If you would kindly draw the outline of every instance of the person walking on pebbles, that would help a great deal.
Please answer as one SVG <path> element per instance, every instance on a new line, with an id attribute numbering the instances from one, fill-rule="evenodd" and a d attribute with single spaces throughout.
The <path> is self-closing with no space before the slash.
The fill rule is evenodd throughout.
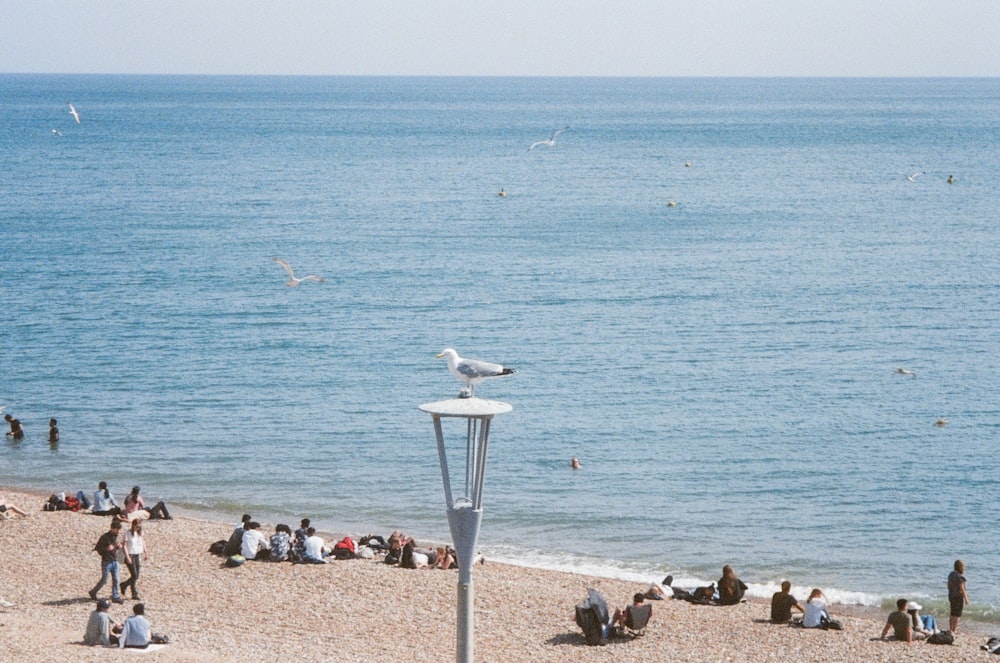
<path id="1" fill-rule="evenodd" d="M 120 595 L 119 564 L 117 560 L 118 551 L 123 548 L 123 544 L 119 539 L 121 527 L 121 521 L 114 517 L 111 521 L 109 530 L 100 537 L 94 549 L 100 554 L 102 575 L 100 581 L 89 593 L 91 599 L 97 600 L 98 592 L 107 584 L 110 576 L 112 591 L 112 602 L 120 604 L 124 602 Z"/>

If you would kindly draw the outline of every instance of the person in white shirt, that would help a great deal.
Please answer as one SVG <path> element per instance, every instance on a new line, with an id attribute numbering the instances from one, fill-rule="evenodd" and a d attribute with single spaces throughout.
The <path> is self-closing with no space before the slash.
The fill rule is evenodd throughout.
<path id="1" fill-rule="evenodd" d="M 138 518 L 131 521 L 130 529 L 125 532 L 124 539 L 125 563 L 131 576 L 125 581 L 120 583 L 120 590 L 123 595 L 126 588 L 131 587 L 131 598 L 135 600 L 140 599 L 137 589 L 137 581 L 139 577 L 142 562 L 149 560 L 142 531 L 142 520 Z"/>
<path id="2" fill-rule="evenodd" d="M 324 540 L 320 536 L 316 535 L 316 529 L 310 526 L 307 530 L 307 537 L 305 540 L 305 549 L 304 560 L 311 563 L 325 563 L 324 557 L 327 550 Z"/>
<path id="3" fill-rule="evenodd" d="M 806 603 L 802 622 L 802 626 L 806 628 L 816 628 L 820 627 L 823 618 L 829 619 L 829 615 L 827 611 L 827 599 L 820 589 L 816 588 L 812 590 Z"/>
<path id="4" fill-rule="evenodd" d="M 268 540 L 260 530 L 260 523 L 254 521 L 249 523 L 243 534 L 241 546 L 241 555 L 247 560 L 256 560 L 259 550 L 269 550 L 269 544 Z M 266 560 L 266 556 L 260 558 Z"/>

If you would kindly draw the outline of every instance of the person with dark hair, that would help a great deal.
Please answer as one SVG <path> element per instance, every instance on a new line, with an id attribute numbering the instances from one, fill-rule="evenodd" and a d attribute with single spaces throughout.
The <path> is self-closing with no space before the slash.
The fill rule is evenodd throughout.
<path id="1" fill-rule="evenodd" d="M 243 535 L 252 518 L 250 514 L 243 514 L 240 525 L 235 528 L 227 542 L 224 551 L 224 557 L 228 557 L 239 554 L 241 550 Z"/>
<path id="2" fill-rule="evenodd" d="M 5 435 L 12 437 L 13 440 L 22 440 L 24 436 L 23 428 L 20 421 L 9 414 L 4 415 L 5 421 L 9 424 L 10 430 Z"/>
<path id="3" fill-rule="evenodd" d="M 48 441 L 51 443 L 57 443 L 59 440 L 59 431 L 57 427 L 57 423 L 56 419 L 52 418 L 49 421 L 49 428 Z"/>
<path id="4" fill-rule="evenodd" d="M 718 583 L 719 604 L 724 605 L 733 605 L 737 604 L 742 600 L 747 588 L 743 581 L 737 577 L 731 565 L 727 564 L 723 567 L 723 574 Z"/>
<path id="5" fill-rule="evenodd" d="M 253 560 L 258 559 L 258 553 L 269 550 L 269 544 L 267 539 L 260 530 L 261 524 L 255 521 L 251 521 L 244 531 L 242 538 L 240 554 L 247 560 Z M 259 558 L 266 559 L 266 556 Z"/>
<path id="6" fill-rule="evenodd" d="M 913 634 L 910 615 L 906 611 L 908 600 L 904 598 L 901 598 L 896 601 L 897 610 L 891 613 L 888 618 L 880 637 L 884 640 L 891 628 L 894 632 L 894 636 L 896 640 L 905 642 L 912 644 Z"/>
<path id="7" fill-rule="evenodd" d="M 311 522 L 309 518 L 303 518 L 300 522 L 300 527 L 294 532 L 293 547 L 291 552 L 292 562 L 299 562 L 303 561 L 305 554 L 305 544 L 306 540 L 309 536 L 308 532 Z"/>
<path id="8" fill-rule="evenodd" d="M 645 594 L 641 592 L 636 592 L 633 597 L 633 604 L 622 609 L 616 609 L 611 624 L 613 629 L 616 625 L 623 633 L 625 629 L 632 628 L 631 610 L 644 605 Z M 650 618 L 652 615 L 652 609 L 650 606 Z"/>
<path id="9" fill-rule="evenodd" d="M 105 646 L 116 645 L 120 642 L 118 636 L 123 626 L 114 621 L 109 614 L 110 602 L 106 599 L 97 600 L 96 608 L 89 617 L 84 638 L 84 644 L 90 646 Z"/>
<path id="10" fill-rule="evenodd" d="M 140 598 L 137 591 L 137 582 L 140 573 L 142 562 L 148 560 L 148 556 L 142 531 L 142 521 L 139 517 L 131 521 L 130 528 L 125 534 L 124 540 L 125 562 L 130 574 L 129 579 L 119 584 L 122 595 L 126 588 L 131 588 L 131 598 L 136 600 Z"/>
<path id="11" fill-rule="evenodd" d="M 116 603 L 123 603 L 119 593 L 119 564 L 117 560 L 117 552 L 124 546 L 119 539 L 121 521 L 115 518 L 111 521 L 109 531 L 100 537 L 94 548 L 101 556 L 101 564 L 102 576 L 97 585 L 89 592 L 89 596 L 96 601 L 99 591 L 107 584 L 109 577 L 111 578 L 112 592 L 112 601 Z"/>
<path id="12" fill-rule="evenodd" d="M 326 546 L 322 537 L 318 536 L 314 527 L 309 527 L 306 532 L 307 536 L 305 540 L 305 548 L 302 561 L 309 563 L 326 563 L 325 557 L 329 551 Z"/>
<path id="13" fill-rule="evenodd" d="M 125 648 L 136 648 L 143 649 L 147 648 L 152 639 L 150 622 L 145 617 L 144 603 L 138 603 L 133 606 L 134 614 L 126 619 L 119 640 L 119 646 Z"/>
<path id="14" fill-rule="evenodd" d="M 140 487 L 135 485 L 129 495 L 124 499 L 124 511 L 126 515 L 134 514 L 140 511 L 145 511 L 150 519 L 172 519 L 168 512 L 165 504 L 162 500 L 158 502 L 151 508 L 145 507 L 143 499 L 140 495 Z"/>
<path id="15" fill-rule="evenodd" d="M 790 622 L 792 618 L 791 611 L 795 609 L 804 614 L 804 609 L 790 593 L 791 585 L 790 581 L 784 580 L 781 584 L 781 591 L 773 593 L 771 607 L 771 621 L 775 623 L 786 623 Z"/>
<path id="16" fill-rule="evenodd" d="M 91 513 L 95 515 L 107 516 L 108 515 L 116 516 L 122 513 L 122 510 L 109 490 L 106 482 L 102 480 L 99 484 L 99 489 L 95 493 Z"/>
<path id="17" fill-rule="evenodd" d="M 960 559 L 955 561 L 953 570 L 949 575 L 947 581 L 948 595 L 950 606 L 950 612 L 949 629 L 952 634 L 956 632 L 962 615 L 964 606 L 968 604 L 969 600 L 966 590 L 965 566 L 963 560 Z"/>
<path id="18" fill-rule="evenodd" d="M 288 561 L 291 548 L 291 531 L 288 525 L 284 524 L 278 524 L 275 528 L 275 532 L 269 539 L 270 547 L 269 560 L 273 562 Z"/>

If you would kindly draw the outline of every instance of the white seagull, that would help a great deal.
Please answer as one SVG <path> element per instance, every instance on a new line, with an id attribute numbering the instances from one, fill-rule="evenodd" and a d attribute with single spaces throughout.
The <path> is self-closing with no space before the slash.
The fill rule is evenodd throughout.
<path id="1" fill-rule="evenodd" d="M 911 182 L 915 181 L 917 177 L 921 176 L 919 175 L 925 174 L 924 171 L 918 171 L 914 173 L 906 176 L 906 179 Z"/>
<path id="2" fill-rule="evenodd" d="M 78 113 L 74 107 L 73 104 L 68 102 L 69 112 L 75 119 L 76 123 L 80 124 L 80 117 Z"/>
<path id="3" fill-rule="evenodd" d="M 945 418 L 940 418 L 932 425 L 935 427 L 943 427 L 949 423 L 947 419 Z"/>
<path id="4" fill-rule="evenodd" d="M 528 151 L 529 151 L 540 145 L 545 145 L 551 147 L 555 145 L 555 141 L 558 135 L 569 128 L 568 126 L 554 131 L 549 140 L 536 141 L 529 146 Z"/>
<path id="5" fill-rule="evenodd" d="M 895 373 L 907 376 L 915 376 L 916 374 L 914 371 L 901 367 L 895 369 Z"/>
<path id="6" fill-rule="evenodd" d="M 320 283 L 324 282 L 324 278 L 316 275 L 310 275 L 300 278 L 296 278 L 291 267 L 288 262 L 274 256 L 273 261 L 281 265 L 287 272 L 290 280 L 285 284 L 290 287 L 295 287 L 306 281 L 315 281 Z"/>
<path id="7" fill-rule="evenodd" d="M 505 367 L 499 364 L 460 357 L 454 349 L 448 347 L 435 357 L 440 358 L 446 358 L 449 371 L 456 379 L 467 384 L 467 388 L 463 389 L 459 394 L 459 398 L 468 398 L 474 396 L 475 386 L 486 379 L 508 375 L 514 373 L 514 369 Z"/>
<path id="8" fill-rule="evenodd" d="M 64 135 L 59 131 L 55 129 L 53 129 L 51 130 L 53 135 L 62 136 Z"/>

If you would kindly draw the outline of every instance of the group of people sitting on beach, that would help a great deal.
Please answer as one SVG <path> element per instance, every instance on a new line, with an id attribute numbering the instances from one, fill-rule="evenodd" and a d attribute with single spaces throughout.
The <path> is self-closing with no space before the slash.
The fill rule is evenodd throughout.
<path id="1" fill-rule="evenodd" d="M 594 590 L 588 590 L 588 600 L 575 608 L 575 621 L 584 630 L 584 637 L 588 644 L 604 644 L 610 635 L 639 635 L 643 633 L 653 610 L 644 600 L 678 599 L 701 605 L 734 605 L 744 602 L 747 585 L 737 577 L 731 565 L 723 566 L 722 576 L 716 583 L 690 590 L 673 587 L 673 578 L 670 574 L 660 583 L 652 583 L 645 593 L 635 593 L 631 605 L 616 610 L 612 617 L 602 596 Z M 969 604 L 965 589 L 964 562 L 958 559 L 948 578 L 950 613 L 949 631 L 939 631 L 934 616 L 919 614 L 923 607 L 914 601 L 902 597 L 896 602 L 897 610 L 890 614 L 881 635 L 881 639 L 886 639 L 890 632 L 895 640 L 911 643 L 916 639 L 925 639 L 930 643 L 951 644 L 965 604 Z M 820 588 L 813 588 L 804 606 L 791 594 L 791 582 L 783 580 L 779 591 L 772 595 L 770 609 L 771 623 L 788 624 L 810 629 L 842 630 L 842 623 L 830 616 L 828 599 Z M 793 620 L 793 610 L 802 614 L 801 618 Z"/>
<path id="2" fill-rule="evenodd" d="M 330 559 L 374 558 L 384 554 L 383 561 L 406 568 L 433 568 L 446 569 L 457 568 L 454 550 L 448 546 L 440 546 L 436 550 L 420 548 L 413 539 L 395 530 L 387 540 L 380 536 L 368 534 L 357 542 L 347 535 L 330 547 L 317 532 L 309 518 L 303 518 L 298 529 L 293 533 L 288 525 L 281 523 L 277 524 L 273 534 L 266 536 L 261 530 L 261 524 L 253 519 L 250 514 L 244 514 L 239 525 L 234 529 L 228 540 L 221 540 L 211 545 L 209 550 L 225 557 L 229 566 L 237 566 L 248 560 L 279 562 L 287 561 L 304 564 L 325 564 Z"/>
<path id="3" fill-rule="evenodd" d="M 111 603 L 106 599 L 99 599 L 94 610 L 88 618 L 83 643 L 89 646 L 116 646 L 122 648 L 147 649 L 151 644 L 164 644 L 168 642 L 167 636 L 152 632 L 150 623 L 145 615 L 145 605 L 139 602 L 133 606 L 133 614 L 120 623 L 114 620 L 110 614 Z"/>

